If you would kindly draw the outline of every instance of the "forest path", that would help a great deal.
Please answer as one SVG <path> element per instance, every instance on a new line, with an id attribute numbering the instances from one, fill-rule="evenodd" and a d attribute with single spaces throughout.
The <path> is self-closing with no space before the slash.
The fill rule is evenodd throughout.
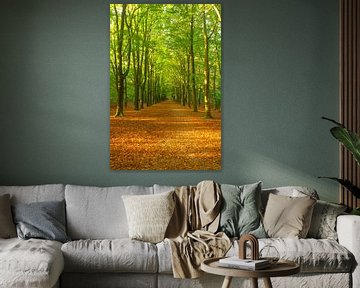
<path id="1" fill-rule="evenodd" d="M 214 119 L 204 119 L 204 111 L 194 112 L 189 108 L 181 105 L 173 101 L 166 101 L 155 104 L 140 111 L 128 110 L 125 111 L 125 117 L 110 117 L 110 163 L 111 169 L 120 170 L 217 170 L 221 169 L 221 113 L 217 112 L 213 113 Z M 114 115 L 113 108 L 110 115 Z"/>

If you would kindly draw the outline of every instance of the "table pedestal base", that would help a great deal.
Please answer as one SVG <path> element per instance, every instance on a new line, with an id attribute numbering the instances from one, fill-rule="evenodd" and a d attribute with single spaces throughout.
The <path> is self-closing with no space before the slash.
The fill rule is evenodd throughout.
<path id="1" fill-rule="evenodd" d="M 222 288 L 229 288 L 231 284 L 232 280 L 232 277 L 230 276 L 225 276 L 222 286 Z"/>
<path id="2" fill-rule="evenodd" d="M 300 272 L 300 266 L 294 262 L 286 260 L 280 260 L 275 264 L 270 267 L 265 269 L 255 270 L 238 269 L 236 268 L 222 267 L 219 263 L 220 258 L 211 258 L 203 261 L 201 265 L 201 269 L 205 272 L 218 275 L 225 276 L 222 286 L 222 288 L 229 288 L 231 284 L 233 277 L 237 277 L 251 279 L 252 285 L 254 288 L 258 288 L 258 280 L 259 278 L 263 279 L 265 288 L 273 288 L 271 281 L 271 277 L 282 277 L 286 276 L 293 275 Z"/>
<path id="3" fill-rule="evenodd" d="M 222 288 L 230 288 L 231 283 L 232 281 L 232 277 L 230 276 L 225 276 L 222 286 Z M 273 288 L 270 278 L 266 277 L 264 277 L 263 280 L 266 288 Z M 252 283 L 253 287 L 254 288 L 258 288 L 258 278 L 251 278 Z"/>

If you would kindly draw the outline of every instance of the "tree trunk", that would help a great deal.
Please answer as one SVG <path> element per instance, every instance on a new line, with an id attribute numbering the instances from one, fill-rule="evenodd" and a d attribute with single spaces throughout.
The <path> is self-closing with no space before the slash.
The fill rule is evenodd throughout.
<path id="1" fill-rule="evenodd" d="M 194 21 L 194 9 L 192 9 L 191 19 L 190 28 L 190 52 L 191 72 L 191 87 L 192 95 L 193 111 L 196 112 L 198 111 L 197 101 L 196 88 L 196 77 L 195 79 L 196 73 L 195 66 L 194 47 Z"/>
<path id="2" fill-rule="evenodd" d="M 118 97 L 117 107 L 115 115 L 116 117 L 120 117 L 124 116 L 124 99 L 123 94 L 124 96 L 125 80 L 124 78 L 121 74 L 119 78 L 118 96 L 122 95 L 120 96 L 122 97 Z"/>
<path id="3" fill-rule="evenodd" d="M 211 111 L 211 104 L 209 92 L 210 91 L 209 86 L 210 77 L 209 64 L 209 46 L 208 48 L 209 42 L 207 29 L 206 18 L 206 7 L 204 3 L 203 6 L 203 28 L 204 48 L 204 96 L 205 114 L 205 118 L 212 118 Z"/>
<path id="4" fill-rule="evenodd" d="M 122 8 L 121 17 L 120 28 L 119 25 L 119 16 L 116 7 L 114 9 L 116 20 L 117 47 L 117 57 L 118 61 L 117 74 L 118 79 L 117 84 L 118 82 L 117 92 L 118 96 L 117 107 L 115 115 L 116 117 L 120 117 L 124 116 L 124 99 L 125 85 L 125 81 L 129 67 L 124 72 L 123 63 L 123 57 L 124 59 L 123 47 L 124 35 L 125 21 L 127 4 L 122 4 Z"/>

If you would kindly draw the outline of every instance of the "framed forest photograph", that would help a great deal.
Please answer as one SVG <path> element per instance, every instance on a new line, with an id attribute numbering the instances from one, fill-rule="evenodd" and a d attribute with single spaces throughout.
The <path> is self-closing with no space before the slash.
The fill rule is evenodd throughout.
<path id="1" fill-rule="evenodd" d="M 221 35 L 221 4 L 110 4 L 110 160 L 110 168 L 114 170 L 221 170 L 221 135 L 222 103 L 221 76 L 222 68 Z"/>

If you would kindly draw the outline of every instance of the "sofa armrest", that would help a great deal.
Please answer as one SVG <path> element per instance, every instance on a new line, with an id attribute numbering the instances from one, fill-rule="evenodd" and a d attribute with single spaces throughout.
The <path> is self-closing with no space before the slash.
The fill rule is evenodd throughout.
<path id="1" fill-rule="evenodd" d="M 345 247 L 354 255 L 356 263 L 355 263 L 352 275 L 353 287 L 360 287 L 360 216 L 352 215 L 342 215 L 337 217 L 337 231 L 339 244 Z"/>

